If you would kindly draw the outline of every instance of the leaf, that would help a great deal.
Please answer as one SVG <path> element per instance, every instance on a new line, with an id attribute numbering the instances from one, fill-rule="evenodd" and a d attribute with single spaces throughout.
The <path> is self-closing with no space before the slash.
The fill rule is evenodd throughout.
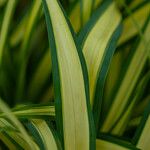
<path id="1" fill-rule="evenodd" d="M 94 6 L 93 6 L 95 10 L 99 5 L 100 5 L 103 0 L 94 0 Z"/>
<path id="2" fill-rule="evenodd" d="M 137 148 L 132 144 L 124 140 L 122 140 L 118 138 L 110 136 L 103 134 L 101 135 L 100 135 L 99 139 L 96 140 L 96 150 L 102 150 L 100 149 L 105 150 L 110 150 L 108 149 L 115 150 L 132 150 L 130 149 L 134 150 L 138 150 L 138 148 Z"/>
<path id="3" fill-rule="evenodd" d="M 75 39 L 73 37 L 63 13 L 60 7 L 56 1 L 52 0 L 43 0 L 45 16 L 46 16 L 46 20 L 49 39 L 50 50 L 51 50 L 52 67 L 54 86 L 55 97 L 56 121 L 59 133 L 61 139 L 63 136 L 64 142 L 64 148 L 67 150 L 82 149 L 80 150 L 86 149 L 86 150 L 94 148 L 94 138 L 93 134 L 94 134 L 93 126 L 89 104 L 88 91 L 88 86 L 84 83 L 88 83 L 85 70 L 86 71 L 84 62 L 82 54 L 75 43 Z"/>
<path id="4" fill-rule="evenodd" d="M 10 138 L 8 138 L 4 135 L 2 135 L 4 134 L 0 132 L 0 140 L 3 141 L 4 144 L 7 145 L 8 148 L 12 150 L 17 150 L 17 148 L 14 143 L 13 143 L 8 139 Z"/>
<path id="5" fill-rule="evenodd" d="M 80 11 L 80 2 L 78 1 L 74 4 L 73 8 L 69 14 L 69 18 L 74 30 L 76 33 L 79 32 L 80 28 L 81 28 L 81 24 Z"/>
<path id="6" fill-rule="evenodd" d="M 40 149 L 53 150 L 57 150 L 59 147 L 61 150 L 60 145 L 57 144 L 60 144 L 55 142 L 57 141 L 58 143 L 58 140 L 59 142 L 58 137 L 57 138 L 55 134 L 55 138 L 50 128 L 47 124 L 46 121 L 45 121 L 41 119 L 32 119 L 28 124 L 27 122 L 27 126 L 30 131 L 32 134 L 37 140 L 37 142 L 40 147 Z"/>
<path id="7" fill-rule="evenodd" d="M 9 27 L 13 13 L 14 13 L 15 7 L 17 0 L 8 0 L 6 9 L 4 18 L 1 29 L 0 42 L 0 66 L 2 62 L 3 53 L 5 46 L 8 33 L 9 29 Z"/>
<path id="8" fill-rule="evenodd" d="M 22 134 L 17 131 L 15 127 L 13 127 L 11 123 L 8 123 L 10 122 L 4 119 L 0 119 L 0 128 L 4 130 L 1 131 L 2 135 L 3 138 L 8 140 L 9 142 L 6 143 L 9 144 L 10 142 L 14 143 L 17 149 L 22 149 L 26 148 L 27 149 L 31 149 L 31 148 L 25 140 Z M 32 141 L 30 142 L 33 144 L 36 144 L 32 142 L 34 141 Z M 37 150 L 38 148 L 38 147 L 36 148 Z M 10 145 L 5 145 L 8 146 Z M 34 145 L 36 146 L 38 145 Z M 36 147 L 32 147 L 34 148 Z"/>
<path id="9" fill-rule="evenodd" d="M 137 117 L 141 115 L 142 115 L 143 111 L 146 107 L 148 104 L 150 100 L 150 95 L 147 95 L 138 105 L 134 111 L 133 113 L 133 117 Z"/>
<path id="10" fill-rule="evenodd" d="M 104 118 L 106 113 L 109 109 L 110 104 L 111 106 L 112 98 L 113 93 L 114 95 L 114 90 L 117 85 L 119 81 L 118 79 L 121 73 L 123 64 L 124 64 L 125 56 L 126 49 L 122 49 L 120 50 L 116 50 L 114 54 L 111 62 L 110 65 L 107 75 L 104 89 L 104 92 L 102 108 L 102 119 Z"/>
<path id="11" fill-rule="evenodd" d="M 121 80 L 116 93 L 113 98 L 113 102 L 109 111 L 107 115 L 103 125 L 101 129 L 102 132 L 106 132 L 110 131 L 112 127 L 118 119 L 122 113 L 128 103 L 129 99 L 130 95 L 131 97 L 132 92 L 135 87 L 139 77 L 144 67 L 150 51 L 149 46 L 150 36 L 149 38 L 150 26 L 150 22 L 148 17 L 148 19 L 146 29 L 145 29 L 143 37 L 144 37 L 144 42 L 143 39 L 142 39 L 137 46 L 137 47 L 133 53 L 131 58 L 129 58 L 128 67 L 127 65 L 124 71 L 124 74 Z"/>
<path id="12" fill-rule="evenodd" d="M 137 144 L 137 147 L 142 148 L 140 149 L 148 150 L 150 146 L 149 139 L 150 141 L 150 135 L 149 137 L 150 133 L 149 130 L 150 132 L 150 114 L 149 117 L 148 117 L 143 130 L 139 140 Z"/>
<path id="13" fill-rule="evenodd" d="M 108 149 L 115 150 L 130 150 L 130 148 L 127 148 L 118 144 L 104 140 L 98 139 L 96 141 L 96 150 L 102 150 L 100 149 L 105 150 L 110 150 Z"/>
<path id="14" fill-rule="evenodd" d="M 22 125 L 18 120 L 11 112 L 4 102 L 0 99 L 0 111 L 2 111 L 4 113 L 8 120 L 10 120 L 23 137 L 24 141 L 25 140 L 29 147 L 30 148 L 32 149 L 33 148 L 37 149 L 33 143 L 30 137 Z M 12 134 L 9 132 L 11 135 L 11 136 L 15 135 L 14 136 L 16 135 Z"/>
<path id="15" fill-rule="evenodd" d="M 21 46 L 20 52 L 19 55 L 19 61 L 18 63 L 19 67 L 18 80 L 16 90 L 16 98 L 15 98 L 18 103 L 23 97 L 23 93 L 25 86 L 24 88 L 25 84 L 25 76 L 27 64 L 28 59 L 31 53 L 31 52 L 28 51 L 28 49 L 33 29 L 34 29 L 34 26 L 39 16 L 39 13 L 41 9 L 40 10 L 41 6 L 41 1 L 39 0 L 35 0 L 33 4 L 33 7 L 29 17 L 27 21 L 26 30 L 26 32 L 25 32 Z"/>
<path id="16" fill-rule="evenodd" d="M 149 139 L 150 141 L 150 102 L 147 107 L 146 107 L 142 118 L 139 125 L 137 130 L 133 139 L 133 143 L 137 145 L 137 147 L 144 150 L 148 150 L 150 146 Z"/>
<path id="17" fill-rule="evenodd" d="M 0 0 L 0 7 L 1 7 L 5 4 L 7 0 Z"/>
<path id="18" fill-rule="evenodd" d="M 90 95 L 90 101 L 91 105 L 93 108 L 93 113 L 96 126 L 97 129 L 98 127 L 100 115 L 101 105 L 103 93 L 103 89 L 105 81 L 105 79 L 109 66 L 112 57 L 115 50 L 116 43 L 118 38 L 120 34 L 121 28 L 120 21 L 121 23 L 121 18 L 120 14 L 116 8 L 115 3 L 111 1 L 106 1 L 100 6 L 82 31 L 79 36 L 80 41 L 82 44 L 83 49 L 83 53 L 85 58 L 88 70 L 89 79 Z M 112 16 L 112 11 L 113 13 L 113 19 Z"/>
<path id="19" fill-rule="evenodd" d="M 6 119 L 0 118 L 0 128 L 1 126 L 0 131 L 4 131 L 6 130 L 9 131 L 7 130 L 12 131 L 17 131 L 17 130 L 14 126 L 9 123 L 8 122 Z"/>
<path id="20" fill-rule="evenodd" d="M 132 1 L 129 6 L 130 9 L 134 9 L 138 7 L 138 6 L 143 4 L 143 3 L 147 1 L 142 2 L 144 1 L 142 0 L 138 0 L 136 1 Z"/>
<path id="21" fill-rule="evenodd" d="M 131 100 L 130 104 L 128 104 L 127 108 L 125 110 L 122 114 L 120 118 L 115 125 L 111 132 L 113 134 L 118 135 L 122 135 L 124 131 L 131 116 L 131 111 L 132 113 L 133 109 L 139 100 L 146 89 L 147 88 L 145 88 L 148 83 L 149 83 L 150 79 L 150 72 L 149 72 L 147 73 L 146 73 L 139 83 L 139 85 L 137 85 L 137 86 L 134 93 L 133 92 L 133 96 L 131 96 Z"/>
<path id="22" fill-rule="evenodd" d="M 130 15 L 124 19 L 123 24 L 123 31 L 118 43 L 118 45 L 120 45 L 126 42 L 130 39 L 132 38 L 139 32 L 133 21 L 133 17 L 134 19 L 135 20 L 137 25 L 138 25 L 141 30 L 142 28 L 143 27 L 148 16 L 150 12 L 150 3 L 147 3 L 143 6 L 142 6 L 139 8 L 134 12 Z"/>
<path id="23" fill-rule="evenodd" d="M 43 105 L 39 104 L 41 105 L 31 105 L 19 106 L 16 108 L 12 109 L 12 113 L 17 117 L 20 119 L 26 119 L 33 118 L 31 119 L 47 117 L 49 118 L 50 117 L 54 118 L 55 114 L 55 110 L 54 106 L 47 105 Z M 2 112 L 0 115 L 0 118 L 5 117 L 5 116 Z"/>
<path id="24" fill-rule="evenodd" d="M 92 10 L 92 6 L 94 2 L 92 1 L 94 0 L 81 0 L 81 15 L 82 25 L 83 27 L 88 20 L 89 20 Z"/>
<path id="25" fill-rule="evenodd" d="M 24 15 L 20 22 L 16 27 L 12 34 L 11 33 L 10 42 L 11 47 L 16 46 L 22 39 L 25 33 L 26 25 L 28 18 L 29 17 L 28 14 L 26 15 Z"/>

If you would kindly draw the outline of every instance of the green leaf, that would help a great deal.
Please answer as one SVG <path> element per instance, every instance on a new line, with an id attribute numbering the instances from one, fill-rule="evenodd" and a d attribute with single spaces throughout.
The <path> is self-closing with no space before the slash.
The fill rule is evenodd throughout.
<path id="1" fill-rule="evenodd" d="M 56 121 L 58 128 L 59 133 L 61 138 L 63 137 L 64 141 L 64 146 L 66 150 L 71 149 L 88 149 L 94 149 L 94 133 L 92 120 L 90 112 L 88 92 L 88 86 L 84 83 L 88 84 L 85 67 L 82 54 L 75 43 L 75 39 L 73 38 L 73 34 L 71 31 L 62 11 L 57 1 L 49 0 L 43 0 L 44 8 L 46 19 L 49 38 L 49 43 L 51 52 L 52 60 L 52 67 L 54 82 L 55 101 L 56 107 L 55 105 L 56 113 Z"/>
<path id="2" fill-rule="evenodd" d="M 110 104 L 111 106 L 112 98 L 113 93 L 114 95 L 114 90 L 117 85 L 119 81 L 118 79 L 121 73 L 123 64 L 124 64 L 125 56 L 126 49 L 122 49 L 120 50 L 116 50 L 116 51 L 113 56 L 109 69 L 107 74 L 104 90 L 104 92 L 102 108 L 102 117 L 103 119 L 106 113 L 109 109 Z"/>
<path id="3" fill-rule="evenodd" d="M 0 0 L 0 7 L 1 7 L 5 4 L 7 0 Z"/>
<path id="4" fill-rule="evenodd" d="M 150 103 L 149 103 L 145 110 L 142 118 L 140 122 L 140 125 L 139 125 L 137 130 L 133 139 L 133 143 L 137 145 L 137 147 L 144 150 L 148 150 L 150 146 L 150 142 L 149 144 L 150 138 Z"/>
<path id="5" fill-rule="evenodd" d="M 0 140 L 3 141 L 4 144 L 7 145 L 8 148 L 12 150 L 17 150 L 17 148 L 13 142 L 11 142 L 9 138 L 4 135 L 2 135 L 4 134 L 0 132 Z"/>
<path id="6" fill-rule="evenodd" d="M 0 39 L 0 64 L 1 66 L 3 55 L 3 50 L 4 52 L 6 42 L 9 29 L 9 27 L 13 13 L 14 13 L 16 2 L 17 4 L 17 0 L 8 0 L 6 9 L 4 19 L 2 25 Z"/>
<path id="7" fill-rule="evenodd" d="M 97 139 L 96 142 L 96 150 L 110 150 L 108 149 L 115 150 L 132 150 L 129 148 L 127 148 L 118 144 L 105 140 Z M 135 150 L 137 149 L 135 148 L 134 148 Z"/>
<path id="8" fill-rule="evenodd" d="M 94 6 L 93 6 L 95 10 L 99 5 L 100 5 L 103 0 L 94 0 Z"/>
<path id="9" fill-rule="evenodd" d="M 69 18 L 74 30 L 76 33 L 79 32 L 79 31 L 81 27 L 81 19 L 80 15 L 81 17 L 80 10 L 80 4 L 79 0 L 74 4 L 73 8 L 69 14 Z"/>
<path id="10" fill-rule="evenodd" d="M 89 19 L 92 11 L 93 1 L 94 0 L 81 0 L 81 18 L 82 26 L 85 25 L 85 22 L 86 24 Z"/>
<path id="11" fill-rule="evenodd" d="M 131 99 L 130 105 L 129 103 L 127 107 L 124 112 L 124 114 L 123 112 L 120 118 L 115 125 L 111 132 L 113 134 L 118 135 L 122 135 L 124 131 L 131 116 L 131 111 L 132 113 L 133 109 L 141 97 L 145 90 L 146 85 L 149 83 L 150 79 L 150 72 L 148 72 L 141 80 L 137 86 L 135 90 L 133 98 L 132 99 L 132 95 L 131 97 L 132 101 Z"/>
<path id="12" fill-rule="evenodd" d="M 23 135 L 16 130 L 15 127 L 13 127 L 11 123 L 8 121 L 4 119 L 0 119 L 0 128 L 3 129 L 1 132 L 4 138 L 8 138 L 7 139 L 9 142 L 6 143 L 9 144 L 11 141 L 14 145 L 15 143 L 16 148 L 18 149 L 22 149 L 26 148 L 27 149 L 31 149 L 31 148 L 24 138 Z M 38 149 L 37 145 L 32 141 L 31 140 L 32 145 L 34 145 L 33 149 L 34 148 L 36 147 L 36 149 Z M 5 145 L 8 146 L 9 146 L 9 145 Z"/>
<path id="13" fill-rule="evenodd" d="M 97 10 L 85 27 L 81 32 L 79 36 L 80 41 L 82 44 L 83 48 L 83 52 L 86 62 L 88 70 L 89 81 L 90 93 L 90 98 L 91 106 L 93 107 L 94 121 L 95 119 L 96 128 L 98 128 L 99 121 L 100 115 L 101 105 L 103 93 L 103 89 L 107 72 L 109 67 L 110 62 L 114 52 L 117 41 L 118 38 L 120 34 L 121 28 L 120 21 L 121 23 L 121 18 L 120 14 L 117 9 L 115 3 L 109 0 L 109 1 L 104 2 Z M 113 19 L 112 16 L 112 11 L 113 13 Z"/>
<path id="14" fill-rule="evenodd" d="M 136 85 L 142 71 L 144 67 L 147 60 L 148 56 L 150 52 L 149 45 L 150 38 L 149 34 L 150 30 L 150 22 L 148 17 L 148 19 L 146 29 L 145 29 L 143 37 L 144 37 L 144 41 L 142 38 L 141 40 L 137 46 L 137 47 L 133 53 L 131 58 L 129 58 L 128 66 L 126 66 L 123 77 L 119 84 L 117 92 L 114 93 L 116 93 L 113 98 L 113 102 L 107 115 L 103 125 L 102 126 L 101 130 L 102 132 L 106 132 L 110 131 L 112 127 L 118 119 L 127 105 L 130 97 Z"/>
<path id="15" fill-rule="evenodd" d="M 11 35 L 10 39 L 10 43 L 11 47 L 16 46 L 22 39 L 25 33 L 26 25 L 28 18 L 29 17 L 27 13 L 26 16 L 25 14 L 18 25 L 17 25 L 15 29 Z"/>
<path id="16" fill-rule="evenodd" d="M 142 6 L 139 8 L 134 12 L 126 18 L 124 19 L 123 24 L 123 31 L 118 43 L 118 45 L 120 45 L 126 42 L 130 39 L 134 37 L 137 33 L 139 33 L 139 29 L 140 29 L 141 31 L 142 30 L 142 26 L 143 27 L 148 16 L 150 12 L 150 3 L 147 3 L 143 6 Z M 138 29 L 135 25 L 135 21 L 138 27 L 140 28 Z M 134 18 L 134 22 L 133 20 Z"/>
<path id="17" fill-rule="evenodd" d="M 52 132 L 52 129 L 47 125 L 46 121 L 45 121 L 41 119 L 32 119 L 28 124 L 27 122 L 27 126 L 30 131 L 32 134 L 37 140 L 38 146 L 39 144 L 40 149 L 53 150 L 57 150 L 58 148 L 61 149 L 60 145 L 57 144 L 61 144 L 56 142 L 60 141 L 58 139 L 58 136 L 57 138 L 55 134 L 55 138 Z"/>
<path id="18" fill-rule="evenodd" d="M 141 115 L 142 115 L 143 111 L 146 107 L 148 104 L 150 100 L 150 95 L 147 95 L 138 105 L 134 111 L 133 113 L 133 117 L 137 117 Z"/>
<path id="19" fill-rule="evenodd" d="M 37 148 L 33 143 L 32 139 L 31 138 L 26 131 L 22 125 L 18 120 L 11 112 L 10 110 L 2 100 L 0 98 L 0 111 L 4 113 L 4 114 L 7 118 L 20 133 L 22 137 L 23 135 L 23 138 L 26 142 L 28 146 L 28 147 L 32 149 L 33 148 L 37 149 Z M 9 136 L 13 136 L 17 138 L 16 136 L 18 136 L 12 132 L 7 132 L 12 135 Z"/>
<path id="20" fill-rule="evenodd" d="M 41 118 L 45 117 L 47 118 L 51 117 L 54 118 L 55 116 L 55 110 L 54 106 L 47 105 L 43 105 L 39 104 L 41 105 L 33 105 L 17 106 L 16 108 L 12 109 L 12 113 L 17 117 L 20 119 L 26 119 L 33 118 L 31 119 L 37 118 Z M 0 119 L 2 117 L 6 117 L 5 116 L 2 112 L 0 115 Z"/>
<path id="21" fill-rule="evenodd" d="M 121 139 L 107 135 L 103 134 L 102 133 L 96 141 L 96 150 L 102 150 L 100 149 L 105 150 L 111 150 L 109 149 L 114 150 L 138 150 L 138 148 L 137 148 L 132 144 L 131 143 Z"/>

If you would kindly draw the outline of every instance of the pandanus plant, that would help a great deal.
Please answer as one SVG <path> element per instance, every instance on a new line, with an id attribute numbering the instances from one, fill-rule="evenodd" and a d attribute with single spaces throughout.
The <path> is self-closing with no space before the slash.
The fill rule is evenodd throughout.
<path id="1" fill-rule="evenodd" d="M 34 149 L 49 150 L 118 150 L 135 149 L 150 150 L 150 91 L 149 87 L 150 81 L 150 4 L 149 0 L 138 0 L 134 1 L 122 0 L 38 0 L 32 1 L 28 0 L 0 0 L 0 149 L 7 149 L 14 150 L 23 149 L 30 150 Z"/>

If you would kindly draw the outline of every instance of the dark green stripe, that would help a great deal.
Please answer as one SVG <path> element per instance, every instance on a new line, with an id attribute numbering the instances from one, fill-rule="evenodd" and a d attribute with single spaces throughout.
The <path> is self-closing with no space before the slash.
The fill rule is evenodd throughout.
<path id="1" fill-rule="evenodd" d="M 56 123 L 58 131 L 59 138 L 61 139 L 61 143 L 63 144 L 63 125 L 62 114 L 62 110 L 61 106 L 62 106 L 61 98 L 61 94 L 60 79 L 59 68 L 58 64 L 57 51 L 56 47 L 55 38 L 54 36 L 52 24 L 47 5 L 46 0 L 43 0 L 44 11 L 46 20 L 48 34 L 49 44 L 51 52 L 52 67 L 53 79 L 54 85 L 55 101 Z"/>

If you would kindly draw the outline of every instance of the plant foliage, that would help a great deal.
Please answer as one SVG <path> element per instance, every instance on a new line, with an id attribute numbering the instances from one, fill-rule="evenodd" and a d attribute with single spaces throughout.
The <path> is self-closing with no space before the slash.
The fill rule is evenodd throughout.
<path id="1" fill-rule="evenodd" d="M 35 150 L 124 150 L 137 149 L 149 150 L 150 146 L 150 90 L 149 86 L 150 82 L 150 4 L 149 0 L 138 0 L 134 1 L 124 0 L 19 0 L 0 0 L 0 149 L 5 149 L 16 150 L 20 149 Z"/>

